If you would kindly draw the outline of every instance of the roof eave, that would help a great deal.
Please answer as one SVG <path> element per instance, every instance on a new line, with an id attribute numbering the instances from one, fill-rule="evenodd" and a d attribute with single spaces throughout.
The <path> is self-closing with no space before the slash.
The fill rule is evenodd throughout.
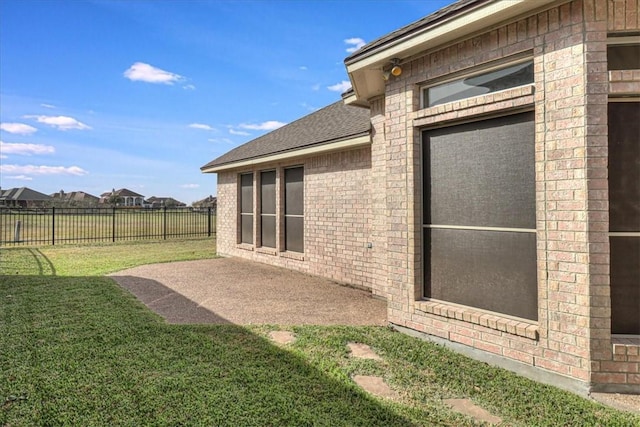
<path id="1" fill-rule="evenodd" d="M 500 0 L 477 4 L 473 7 L 459 10 L 431 24 L 427 25 L 409 33 L 400 33 L 397 38 L 392 39 L 377 48 L 365 51 L 360 55 L 355 54 L 345 60 L 345 64 L 353 87 L 353 94 L 344 102 L 353 105 L 368 105 L 369 99 L 385 94 L 385 82 L 383 78 L 383 67 L 389 64 L 392 58 L 405 59 L 424 51 L 455 41 L 526 13 L 543 7 L 558 0 L 538 0 L 534 2 L 529 0 L 519 0 L 501 1 Z"/>
<path id="2" fill-rule="evenodd" d="M 367 132 L 334 141 L 317 144 L 277 153 L 216 165 L 208 166 L 206 165 L 201 168 L 202 173 L 216 173 L 244 167 L 281 161 L 289 161 L 308 156 L 356 148 L 371 144 L 371 136 L 369 130 Z"/>

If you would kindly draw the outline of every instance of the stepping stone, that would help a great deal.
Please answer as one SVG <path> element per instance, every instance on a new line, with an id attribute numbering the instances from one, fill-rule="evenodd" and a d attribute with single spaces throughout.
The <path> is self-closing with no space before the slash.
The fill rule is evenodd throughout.
<path id="1" fill-rule="evenodd" d="M 349 348 L 353 357 L 375 360 L 382 360 L 382 358 L 375 353 L 368 345 L 360 343 L 355 343 L 351 342 L 347 344 Z"/>
<path id="2" fill-rule="evenodd" d="M 272 340 L 277 343 L 285 345 L 288 344 L 295 342 L 296 337 L 295 336 L 292 332 L 286 331 L 272 331 L 269 335 L 271 339 Z"/>
<path id="3" fill-rule="evenodd" d="M 357 375 L 352 378 L 356 383 L 366 391 L 376 396 L 389 399 L 398 399 L 398 394 L 394 391 L 384 382 L 383 378 L 375 376 L 365 376 Z"/>
<path id="4" fill-rule="evenodd" d="M 502 419 L 493 415 L 484 409 L 476 405 L 469 399 L 447 399 L 443 401 L 455 411 L 471 417 L 478 421 L 493 424 L 501 424 Z"/>

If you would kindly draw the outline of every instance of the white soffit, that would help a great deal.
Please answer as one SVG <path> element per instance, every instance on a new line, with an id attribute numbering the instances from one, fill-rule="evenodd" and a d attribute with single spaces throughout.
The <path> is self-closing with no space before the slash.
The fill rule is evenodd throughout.
<path id="1" fill-rule="evenodd" d="M 535 9 L 559 0 L 499 0 L 474 9 L 467 13 L 450 19 L 420 32 L 409 34 L 380 47 L 361 59 L 356 59 L 347 65 L 347 71 L 351 78 L 356 97 L 360 101 L 364 101 L 370 98 L 384 93 L 384 82 L 382 78 L 382 67 L 389 62 L 391 58 L 406 58 L 424 51 L 486 29 Z M 347 103 L 354 103 L 351 98 Z"/>

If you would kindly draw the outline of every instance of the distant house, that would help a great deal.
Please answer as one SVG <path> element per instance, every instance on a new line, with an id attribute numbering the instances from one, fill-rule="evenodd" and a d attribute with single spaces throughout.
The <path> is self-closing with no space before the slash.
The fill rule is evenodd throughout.
<path id="1" fill-rule="evenodd" d="M 20 188 L 13 188 L 5 190 L 0 190 L 0 206 L 7 207 L 31 208 L 34 207 L 43 207 L 51 201 L 51 197 L 47 195 L 26 187 L 22 187 Z"/>
<path id="2" fill-rule="evenodd" d="M 111 204 L 119 206 L 143 206 L 144 202 L 144 196 L 125 188 L 117 190 L 113 189 L 112 191 L 101 194 L 100 198 L 99 203 L 104 204 Z"/>
<path id="3" fill-rule="evenodd" d="M 186 204 L 175 199 L 170 197 L 158 197 L 152 196 L 146 200 L 145 205 L 149 204 L 152 208 L 167 207 L 185 207 Z"/>
<path id="4" fill-rule="evenodd" d="M 59 204 L 67 206 L 91 206 L 96 205 L 100 202 L 100 198 L 90 194 L 81 191 L 65 192 L 61 189 L 59 192 L 51 194 L 52 201 L 56 204 Z"/>
<path id="5" fill-rule="evenodd" d="M 211 207 L 215 210 L 217 206 L 217 198 L 211 195 L 203 199 L 198 201 L 192 202 L 192 206 L 196 208 L 207 208 Z"/>
<path id="6" fill-rule="evenodd" d="M 217 173 L 217 195 L 220 200 L 217 224 L 217 252 L 297 270 L 365 288 L 387 300 L 387 319 L 396 329 L 417 334 L 477 358 L 571 390 L 640 393 L 640 149 L 640 44 L 637 0 L 461 0 L 367 44 L 344 60 L 353 89 L 335 103 L 234 149 L 202 167 L 203 173 Z"/>

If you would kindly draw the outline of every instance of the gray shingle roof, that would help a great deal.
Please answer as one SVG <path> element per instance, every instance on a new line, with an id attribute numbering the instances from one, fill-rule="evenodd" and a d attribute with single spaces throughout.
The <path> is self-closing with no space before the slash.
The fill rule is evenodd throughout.
<path id="1" fill-rule="evenodd" d="M 27 187 L 22 187 L 18 188 L 13 188 L 6 190 L 0 191 L 0 199 L 8 201 L 10 200 L 17 201 L 44 201 L 52 199 L 47 195 L 31 189 Z"/>
<path id="2" fill-rule="evenodd" d="M 365 45 L 361 48 L 345 59 L 345 63 L 349 64 L 361 58 L 366 57 L 386 45 L 391 43 L 404 36 L 413 33 L 419 32 L 424 29 L 431 27 L 439 22 L 449 18 L 477 5 L 484 3 L 490 2 L 495 0 L 459 0 L 449 5 L 444 7 L 421 19 L 383 36 Z"/>
<path id="3" fill-rule="evenodd" d="M 370 113 L 368 109 L 345 105 L 341 100 L 304 117 L 291 123 L 246 143 L 217 158 L 203 166 L 201 170 L 233 163 L 301 149 L 340 141 L 369 134 L 370 130 Z"/>

